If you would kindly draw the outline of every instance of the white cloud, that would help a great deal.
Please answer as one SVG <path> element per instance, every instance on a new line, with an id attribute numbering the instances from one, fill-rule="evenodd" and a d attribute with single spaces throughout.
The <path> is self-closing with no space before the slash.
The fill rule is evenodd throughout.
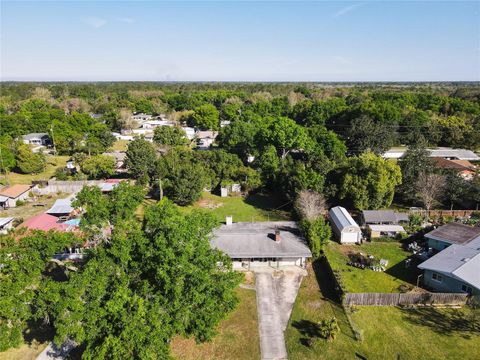
<path id="1" fill-rule="evenodd" d="M 118 20 L 116 21 L 127 23 L 134 23 L 135 21 L 135 19 L 126 17 L 120 17 L 115 19 Z"/>
<path id="2" fill-rule="evenodd" d="M 90 17 L 82 19 L 83 22 L 89 26 L 94 28 L 98 28 L 102 27 L 107 24 L 107 20 L 102 18 L 94 17 Z"/>
<path id="3" fill-rule="evenodd" d="M 342 16 L 364 5 L 364 3 L 358 3 L 360 4 L 355 4 L 347 6 L 341 9 L 333 15 L 334 18 Z"/>

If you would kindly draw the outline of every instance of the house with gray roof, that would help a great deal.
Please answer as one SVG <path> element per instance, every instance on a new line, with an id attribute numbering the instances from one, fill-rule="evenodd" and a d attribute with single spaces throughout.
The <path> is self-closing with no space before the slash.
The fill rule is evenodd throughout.
<path id="1" fill-rule="evenodd" d="M 300 232 L 295 222 L 290 221 L 268 222 L 243 222 L 233 223 L 231 217 L 227 217 L 226 224 L 214 230 L 210 243 L 213 248 L 221 250 L 229 256 L 233 262 L 233 268 L 238 270 L 265 267 L 271 267 L 278 268 L 286 266 L 295 266 L 304 267 L 307 259 L 312 256 L 311 252 Z"/>
<path id="2" fill-rule="evenodd" d="M 451 160 L 460 160 L 479 161 L 480 157 L 471 150 L 463 149 L 459 149 L 444 147 L 428 149 L 426 150 L 429 151 L 429 157 L 441 158 Z M 407 150 L 406 146 L 399 148 L 392 148 L 383 154 L 382 156 L 387 159 L 399 159 L 403 158 Z"/>
<path id="3" fill-rule="evenodd" d="M 344 207 L 337 206 L 330 209 L 329 214 L 330 223 L 333 231 L 338 240 L 343 244 L 346 243 L 359 243 L 362 238 L 362 234 L 361 230 L 359 226 Z"/>
<path id="4" fill-rule="evenodd" d="M 51 215 L 60 217 L 61 216 L 67 216 L 71 214 L 75 210 L 72 206 L 72 201 L 74 200 L 75 196 L 76 195 L 72 195 L 64 199 L 57 199 L 53 205 L 50 209 L 46 211 L 46 213 Z"/>
<path id="5" fill-rule="evenodd" d="M 455 222 L 451 222 L 435 229 L 426 234 L 425 237 L 428 242 L 428 246 L 437 251 L 441 251 L 455 244 L 470 247 L 480 247 L 480 227 L 474 227 Z"/>
<path id="6" fill-rule="evenodd" d="M 420 264 L 418 268 L 424 270 L 423 283 L 428 287 L 440 292 L 453 292 L 457 293 L 462 292 L 468 293 L 474 295 L 480 295 L 480 244 L 477 248 L 455 244 L 452 245 Z"/>
<path id="7" fill-rule="evenodd" d="M 48 134 L 46 133 L 29 133 L 31 134 L 24 135 L 22 138 L 24 143 L 26 144 L 37 145 L 46 146 L 50 144 L 50 139 Z"/>
<path id="8" fill-rule="evenodd" d="M 398 225 L 403 222 L 408 222 L 409 220 L 408 214 L 396 212 L 392 210 L 363 210 L 362 213 L 362 223 L 365 225 L 373 224 L 378 225 Z"/>

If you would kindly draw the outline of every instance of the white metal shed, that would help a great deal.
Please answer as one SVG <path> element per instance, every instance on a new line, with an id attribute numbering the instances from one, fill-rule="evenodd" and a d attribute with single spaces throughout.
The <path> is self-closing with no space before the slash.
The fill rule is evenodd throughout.
<path id="1" fill-rule="evenodd" d="M 361 230 L 359 226 L 354 220 L 345 208 L 338 206 L 330 209 L 329 213 L 330 221 L 332 228 L 334 233 L 341 243 L 356 243 L 360 242 L 362 235 Z"/>

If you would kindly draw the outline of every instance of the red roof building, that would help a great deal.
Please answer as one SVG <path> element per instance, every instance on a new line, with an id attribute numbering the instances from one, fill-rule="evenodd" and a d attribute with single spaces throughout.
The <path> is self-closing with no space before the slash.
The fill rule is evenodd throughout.
<path id="1" fill-rule="evenodd" d="M 78 227 L 63 223 L 60 223 L 58 217 L 44 213 L 42 213 L 26 220 L 18 227 L 23 227 L 32 230 L 40 230 L 47 231 L 51 230 L 62 231 L 66 232 L 67 231 L 74 231 L 78 229 Z"/>

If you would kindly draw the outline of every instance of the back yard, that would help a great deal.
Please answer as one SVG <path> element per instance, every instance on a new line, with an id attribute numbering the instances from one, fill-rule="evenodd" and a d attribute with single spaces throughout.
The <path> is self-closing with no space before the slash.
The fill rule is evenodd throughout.
<path id="1" fill-rule="evenodd" d="M 338 270 L 344 287 L 345 292 L 399 292 L 402 285 L 410 288 L 416 284 L 417 277 L 420 273 L 416 266 L 419 262 L 414 258 L 407 268 L 405 262 L 412 254 L 404 250 L 399 242 L 394 241 L 392 242 L 375 242 L 358 245 L 341 245 L 335 242 L 330 242 L 325 248 L 325 253 L 333 270 Z M 346 264 L 359 252 L 366 256 L 373 255 L 375 260 L 384 259 L 389 261 L 385 272 L 377 272 L 370 269 L 360 269 Z"/>
<path id="2" fill-rule="evenodd" d="M 317 267 L 317 276 L 321 285 L 320 289 L 314 272 L 309 268 L 309 274 L 302 283 L 286 334 L 286 342 L 290 360 L 327 359 L 402 359 L 477 359 L 480 342 L 480 328 L 472 329 L 470 319 L 473 312 L 469 309 L 438 309 L 434 308 L 402 309 L 394 307 L 356 307 L 351 317 L 356 328 L 362 335 L 363 341 L 356 341 L 345 315 L 340 306 L 330 299 L 331 289 L 328 285 L 329 281 L 322 268 Z M 307 335 L 315 332 L 317 322 L 334 316 L 337 318 L 341 331 L 335 340 L 330 342 L 319 338 L 312 348 L 304 346 Z"/>
<path id="3" fill-rule="evenodd" d="M 54 176 L 55 172 L 58 167 L 65 167 L 69 156 L 61 156 L 47 155 L 47 164 L 44 172 L 36 174 L 22 174 L 14 172 L 8 173 L 7 177 L 10 184 L 31 184 L 32 181 L 37 180 L 47 180 Z M 2 179 L 3 182 L 3 176 Z"/>
<path id="4" fill-rule="evenodd" d="M 210 209 L 217 218 L 219 222 L 224 222 L 226 216 L 233 215 L 233 222 L 273 221 L 290 220 L 290 213 L 284 209 L 288 206 L 283 200 L 272 194 L 253 194 L 246 197 L 236 196 L 222 197 L 204 192 L 201 199 L 191 206 L 185 207 L 185 211 L 189 211 L 194 208 Z"/>

